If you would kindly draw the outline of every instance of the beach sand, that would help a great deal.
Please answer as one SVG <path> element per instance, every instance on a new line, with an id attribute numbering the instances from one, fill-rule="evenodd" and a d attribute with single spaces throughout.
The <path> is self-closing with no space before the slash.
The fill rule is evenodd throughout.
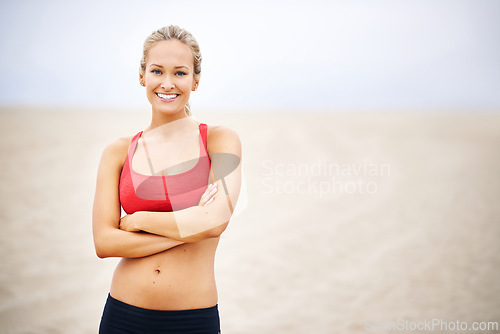
<path id="1" fill-rule="evenodd" d="M 199 111 L 195 117 L 209 124 L 223 124 L 236 130 L 242 139 L 245 180 L 248 203 L 244 211 L 233 219 L 221 238 L 216 264 L 222 334 L 266 333 L 415 333 L 424 331 L 411 330 L 412 324 L 442 320 L 432 333 L 459 332 L 443 329 L 443 325 L 458 321 L 471 325 L 477 321 L 500 321 L 500 128 L 500 113 L 424 113 L 420 112 L 366 113 L 216 113 Z M 143 111 L 7 108 L 0 109 L 1 198 L 0 223 L 0 333 L 96 333 L 117 259 L 98 259 L 94 252 L 91 227 L 91 213 L 97 166 L 104 146 L 116 138 L 134 134 L 148 125 L 150 114 Z M 406 330 L 384 330 L 384 325 L 399 321 L 408 321 Z"/>

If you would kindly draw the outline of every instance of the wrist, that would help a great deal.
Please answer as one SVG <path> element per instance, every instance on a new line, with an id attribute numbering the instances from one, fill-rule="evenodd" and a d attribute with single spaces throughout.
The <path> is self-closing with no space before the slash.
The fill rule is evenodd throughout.
<path id="1" fill-rule="evenodd" d="M 138 211 L 133 214 L 134 215 L 135 215 L 133 222 L 134 226 L 133 226 L 136 230 L 140 230 L 140 231 L 144 230 L 145 225 L 144 224 L 145 219 L 146 220 L 148 211 Z"/>

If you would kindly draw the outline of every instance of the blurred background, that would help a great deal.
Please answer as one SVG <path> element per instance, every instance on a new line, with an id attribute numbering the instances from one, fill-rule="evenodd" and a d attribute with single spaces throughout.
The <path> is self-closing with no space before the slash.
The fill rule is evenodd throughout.
<path id="1" fill-rule="evenodd" d="M 144 39 L 159 27 L 175 23 L 193 33 L 200 45 L 203 56 L 201 86 L 191 97 L 193 116 L 208 124 L 223 124 L 236 130 L 242 140 L 247 206 L 222 235 L 216 261 L 222 333 L 258 333 L 417 333 L 421 324 L 434 321 L 433 333 L 453 333 L 452 322 L 459 322 L 463 332 L 497 333 L 500 320 L 500 113 L 500 2 L 495 0 L 265 1 L 33 1 L 0 1 L 0 228 L 0 333 L 96 333 L 117 259 L 98 260 L 93 249 L 91 215 L 97 167 L 103 147 L 118 137 L 130 136 L 150 125 L 150 106 L 137 77 Z"/>
<path id="2" fill-rule="evenodd" d="M 203 66 L 202 89 L 193 98 L 193 104 L 202 109 L 254 110 L 285 109 L 301 110 L 322 109 L 379 110 L 408 108 L 423 109 L 462 109 L 497 108 L 500 104 L 500 67 L 498 63 L 500 56 L 500 22 L 497 18 L 500 11 L 500 4 L 496 0 L 350 1 L 259 1 L 245 2 L 223 1 L 68 1 L 1 1 L 0 20 L 1 57 L 0 104 L 85 106 L 148 107 L 138 83 L 138 65 L 145 37 L 163 25 L 176 24 L 191 31 L 197 39 L 203 52 Z"/>

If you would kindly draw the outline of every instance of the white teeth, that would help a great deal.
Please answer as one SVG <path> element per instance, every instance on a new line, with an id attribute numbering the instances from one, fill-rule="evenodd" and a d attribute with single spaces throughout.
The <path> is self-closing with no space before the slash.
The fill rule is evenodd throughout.
<path id="1" fill-rule="evenodd" d="M 158 93 L 157 94 L 160 98 L 168 100 L 177 97 L 177 94 L 170 94 L 170 95 Z"/>

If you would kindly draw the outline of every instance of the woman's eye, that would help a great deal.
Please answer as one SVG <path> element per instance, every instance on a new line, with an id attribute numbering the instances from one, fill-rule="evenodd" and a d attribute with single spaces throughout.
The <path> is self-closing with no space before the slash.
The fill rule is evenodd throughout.
<path id="1" fill-rule="evenodd" d="M 186 75 L 186 73 L 181 71 L 179 71 L 177 72 L 176 73 L 177 76 L 182 76 Z"/>
<path id="2" fill-rule="evenodd" d="M 151 71 L 153 74 L 160 75 L 161 73 L 161 71 L 157 69 L 155 69 Z"/>

